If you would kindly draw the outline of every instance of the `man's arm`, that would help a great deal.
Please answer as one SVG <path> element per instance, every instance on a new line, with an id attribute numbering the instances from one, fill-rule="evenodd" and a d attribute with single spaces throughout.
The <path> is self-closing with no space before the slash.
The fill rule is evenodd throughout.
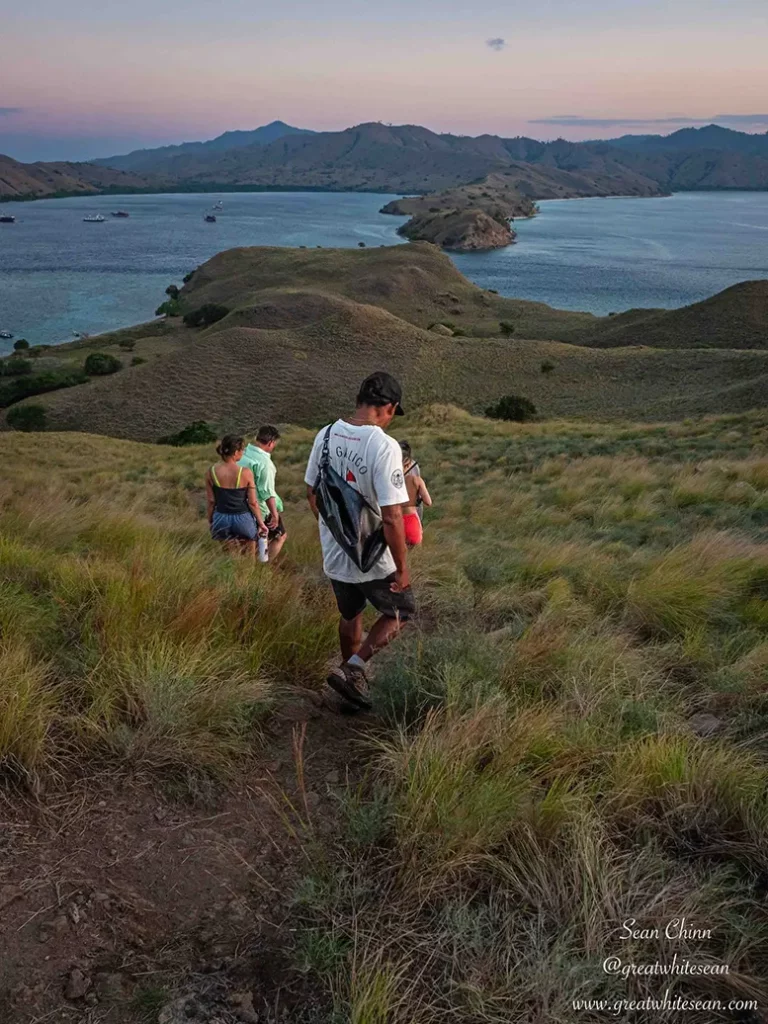
<path id="1" fill-rule="evenodd" d="M 402 511 L 402 504 L 382 506 L 381 511 L 385 539 L 394 559 L 396 569 L 395 580 L 391 585 L 390 589 L 394 591 L 400 591 L 410 587 L 409 573 L 407 565 L 407 551 Z"/>
<path id="2" fill-rule="evenodd" d="M 265 500 L 269 512 L 268 521 L 272 526 L 277 526 L 279 519 L 279 514 L 277 508 L 275 497 L 270 497 Z"/>
<path id="3" fill-rule="evenodd" d="M 210 471 L 207 471 L 205 480 L 206 484 L 207 517 L 207 519 L 210 525 L 212 523 L 213 515 L 215 508 L 215 500 Z"/>
<path id="4" fill-rule="evenodd" d="M 313 487 L 307 484 L 307 499 L 311 510 L 316 520 L 319 518 L 319 514 L 317 506 L 317 503 Z"/>

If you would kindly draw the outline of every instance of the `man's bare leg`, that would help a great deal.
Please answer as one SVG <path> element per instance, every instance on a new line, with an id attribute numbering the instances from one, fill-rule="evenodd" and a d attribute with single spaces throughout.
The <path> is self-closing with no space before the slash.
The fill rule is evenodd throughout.
<path id="1" fill-rule="evenodd" d="M 362 644 L 363 626 L 363 618 L 362 613 L 351 620 L 346 620 L 340 617 L 339 626 L 339 633 L 340 647 L 343 661 L 348 661 L 348 659 L 358 652 Z"/>
<path id="2" fill-rule="evenodd" d="M 268 549 L 268 556 L 270 561 L 274 561 L 280 553 L 281 550 L 287 539 L 287 533 L 284 533 L 279 537 L 269 542 Z"/>
<path id="3" fill-rule="evenodd" d="M 398 636 L 405 624 L 400 618 L 382 615 L 374 624 L 367 636 L 365 642 L 360 645 L 358 650 L 352 653 L 357 655 L 363 662 L 368 662 L 375 653 L 385 647 Z M 344 660 L 349 660 L 350 654 Z"/>

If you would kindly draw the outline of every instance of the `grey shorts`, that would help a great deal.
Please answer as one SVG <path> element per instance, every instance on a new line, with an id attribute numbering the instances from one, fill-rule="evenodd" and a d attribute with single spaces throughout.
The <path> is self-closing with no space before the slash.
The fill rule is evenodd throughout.
<path id="1" fill-rule="evenodd" d="M 368 602 L 384 616 L 407 621 L 415 615 L 416 609 L 415 599 L 411 586 L 402 591 L 391 591 L 390 586 L 395 579 L 395 573 L 383 578 L 357 583 L 331 580 L 338 608 L 342 618 L 349 621 L 361 614 Z"/>

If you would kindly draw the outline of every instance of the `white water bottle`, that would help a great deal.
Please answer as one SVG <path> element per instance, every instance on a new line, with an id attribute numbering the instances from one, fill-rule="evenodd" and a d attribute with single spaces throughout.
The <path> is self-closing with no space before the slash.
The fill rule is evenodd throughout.
<path id="1" fill-rule="evenodd" d="M 268 550 L 268 538 L 263 536 L 259 535 L 257 540 L 258 546 L 258 558 L 260 562 L 265 563 L 269 561 Z"/>

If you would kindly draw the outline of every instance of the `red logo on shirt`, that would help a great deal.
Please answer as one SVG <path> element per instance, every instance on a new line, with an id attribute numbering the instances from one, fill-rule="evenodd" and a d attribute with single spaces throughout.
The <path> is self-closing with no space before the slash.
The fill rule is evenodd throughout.
<path id="1" fill-rule="evenodd" d="M 356 483 L 358 481 L 352 471 L 348 469 L 346 475 L 346 482 L 352 482 Z"/>

